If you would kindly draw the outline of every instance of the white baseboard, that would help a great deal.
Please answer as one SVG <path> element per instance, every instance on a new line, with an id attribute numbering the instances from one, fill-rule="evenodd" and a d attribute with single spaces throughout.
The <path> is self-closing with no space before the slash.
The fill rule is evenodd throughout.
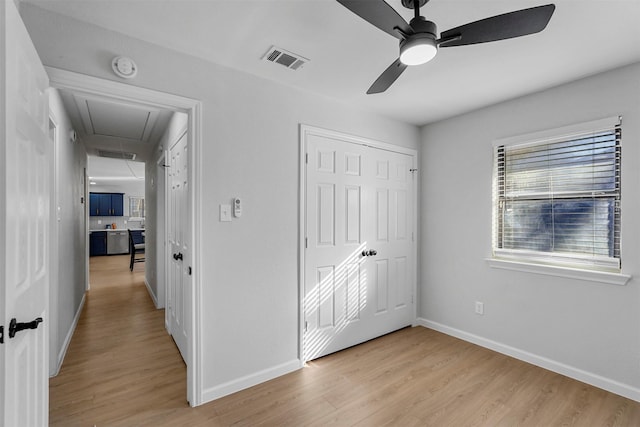
<path id="1" fill-rule="evenodd" d="M 77 310 L 75 314 L 62 346 L 58 354 L 57 359 L 57 364 L 56 369 L 52 376 L 57 376 L 59 373 L 70 344 L 72 338 L 76 328 L 86 300 L 86 291 L 82 297 L 81 301 Z"/>
<path id="2" fill-rule="evenodd" d="M 145 285 L 152 300 L 156 309 L 160 309 L 156 295 L 153 293 L 149 283 L 148 282 L 146 277 L 145 276 L 144 281 Z"/>
<path id="3" fill-rule="evenodd" d="M 596 374 L 592 373 L 522 350 L 473 334 L 426 319 L 422 318 L 418 318 L 415 324 L 461 339 L 532 364 L 577 380 L 611 392 L 630 399 L 640 402 L 640 389 Z"/>
<path id="4" fill-rule="evenodd" d="M 236 392 L 270 380 L 297 370 L 303 367 L 299 358 L 291 361 L 233 380 L 211 388 L 206 389 L 203 391 L 201 404 L 203 404 Z"/>

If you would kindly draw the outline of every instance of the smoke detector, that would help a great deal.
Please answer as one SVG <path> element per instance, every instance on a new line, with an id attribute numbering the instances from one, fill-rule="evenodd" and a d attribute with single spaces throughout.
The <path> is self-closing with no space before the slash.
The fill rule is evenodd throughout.
<path id="1" fill-rule="evenodd" d="M 129 79 L 134 78 L 137 74 L 138 68 L 135 62 L 130 58 L 122 56 L 119 56 L 112 59 L 112 68 L 115 74 L 123 78 Z"/>
<path id="2" fill-rule="evenodd" d="M 300 68 L 310 60 L 297 54 L 290 52 L 275 46 L 273 46 L 263 55 L 262 60 L 263 60 L 279 64 L 293 70 L 296 70 Z"/>

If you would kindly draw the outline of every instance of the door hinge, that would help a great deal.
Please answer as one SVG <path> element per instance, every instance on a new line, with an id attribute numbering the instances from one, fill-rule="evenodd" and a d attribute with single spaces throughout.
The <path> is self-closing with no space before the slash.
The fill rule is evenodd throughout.
<path id="1" fill-rule="evenodd" d="M 308 332 L 308 321 L 305 321 L 304 330 L 306 332 Z"/>
<path id="2" fill-rule="evenodd" d="M 412 236 L 411 237 L 413 243 L 415 241 L 414 232 L 412 232 Z"/>
<path id="3" fill-rule="evenodd" d="M 309 157 L 308 153 L 305 153 L 305 163 L 308 164 Z"/>
<path id="4" fill-rule="evenodd" d="M 192 274 L 192 268 L 190 265 L 188 268 L 188 275 L 191 276 Z"/>
<path id="5" fill-rule="evenodd" d="M 305 249 L 308 248 L 308 239 L 309 238 L 305 237 Z"/>
<path id="6" fill-rule="evenodd" d="M 4 326 L 0 326 L 0 344 L 4 343 Z"/>

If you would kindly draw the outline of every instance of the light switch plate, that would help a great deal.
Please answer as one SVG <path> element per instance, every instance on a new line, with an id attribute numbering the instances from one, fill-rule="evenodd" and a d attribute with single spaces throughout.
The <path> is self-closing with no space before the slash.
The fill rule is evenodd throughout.
<path id="1" fill-rule="evenodd" d="M 219 208 L 220 208 L 220 221 L 223 222 L 230 222 L 232 221 L 231 210 L 231 205 L 229 204 L 221 204 Z"/>

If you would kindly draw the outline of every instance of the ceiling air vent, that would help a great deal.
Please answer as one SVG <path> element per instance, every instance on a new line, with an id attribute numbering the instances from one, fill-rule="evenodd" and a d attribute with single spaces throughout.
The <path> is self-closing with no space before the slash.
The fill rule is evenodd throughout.
<path id="1" fill-rule="evenodd" d="M 271 62 L 277 63 L 282 65 L 292 70 L 296 70 L 303 66 L 306 63 L 310 60 L 301 56 L 277 47 L 273 46 L 263 55 L 262 59 Z"/>
<path id="2" fill-rule="evenodd" d="M 112 151 L 98 150 L 98 156 L 102 157 L 118 159 L 131 160 L 135 160 L 136 156 L 136 154 L 135 153 L 131 153 Z"/>

